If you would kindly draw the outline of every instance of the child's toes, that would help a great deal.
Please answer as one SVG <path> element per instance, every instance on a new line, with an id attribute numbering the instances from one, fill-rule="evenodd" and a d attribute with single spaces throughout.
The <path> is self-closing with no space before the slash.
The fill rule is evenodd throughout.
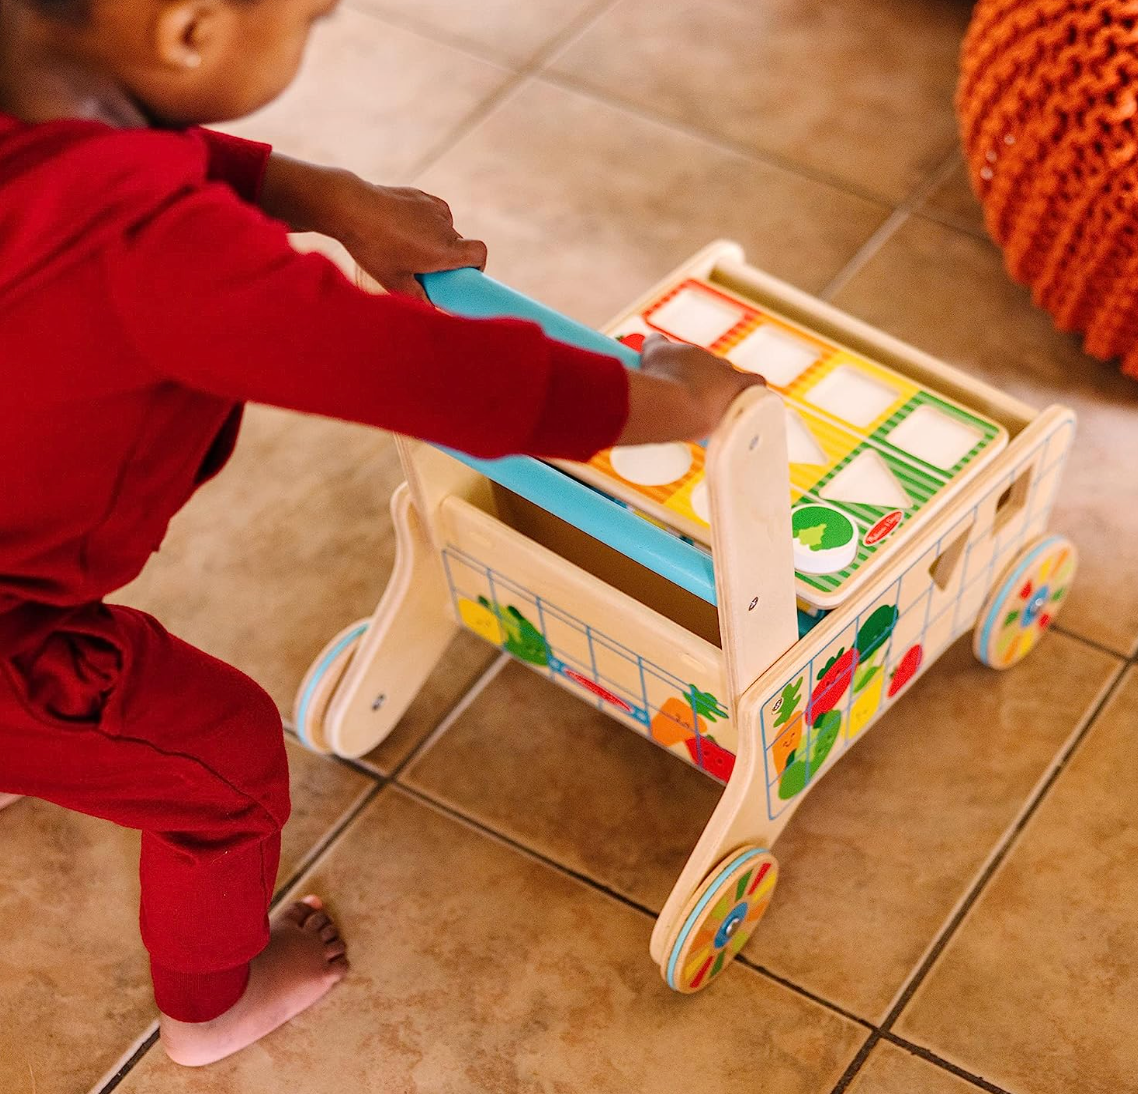
<path id="1" fill-rule="evenodd" d="M 346 945 L 341 939 L 337 939 L 325 945 L 324 952 L 326 960 L 330 962 L 342 957 L 346 954 Z"/>
<path id="2" fill-rule="evenodd" d="M 318 933 L 324 930 L 332 922 L 327 914 L 321 911 L 313 911 L 303 923 L 303 928 L 307 931 L 314 933 Z"/>
<path id="3" fill-rule="evenodd" d="M 286 920 L 294 924 L 298 927 L 303 927 L 305 923 L 314 913 L 313 908 L 308 904 L 304 902 L 293 902 L 281 914 L 282 919 Z"/>
<path id="4" fill-rule="evenodd" d="M 329 943 L 338 938 L 339 934 L 337 926 L 333 923 L 330 923 L 320 931 L 320 938 L 322 942 Z"/>

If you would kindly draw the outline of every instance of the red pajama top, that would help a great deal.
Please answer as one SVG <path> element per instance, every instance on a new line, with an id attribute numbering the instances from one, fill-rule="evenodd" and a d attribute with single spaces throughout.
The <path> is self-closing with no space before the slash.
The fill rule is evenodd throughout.
<path id="1" fill-rule="evenodd" d="M 410 300 L 363 294 L 321 255 L 294 253 L 283 227 L 253 207 L 270 149 L 206 131 L 115 130 L 98 123 L 68 120 L 32 126 L 0 114 L 0 613 L 27 601 L 66 606 L 96 600 L 132 579 L 161 541 L 171 516 L 228 460 L 246 400 L 365 423 L 435 441 L 487 457 L 524 453 L 584 459 L 615 441 L 627 415 L 627 379 L 616 361 L 554 343 L 529 323 L 457 320 Z"/>

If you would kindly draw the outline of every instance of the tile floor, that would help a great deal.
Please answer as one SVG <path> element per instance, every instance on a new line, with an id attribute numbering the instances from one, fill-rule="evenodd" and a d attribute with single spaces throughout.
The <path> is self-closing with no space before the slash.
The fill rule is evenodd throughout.
<path id="1" fill-rule="evenodd" d="M 954 151 L 951 95 L 967 0 L 421 0 L 355 0 L 319 33 L 300 83 L 281 103 L 234 128 L 292 152 L 442 193 L 467 231 L 489 239 L 494 273 L 590 322 L 599 322 L 707 240 L 735 236 L 757 264 L 1036 403 L 1062 399 L 1079 409 L 1083 429 L 1054 523 L 1079 540 L 1085 568 L 1059 633 L 1015 673 L 994 678 L 955 648 L 811 796 L 779 845 L 785 877 L 769 916 L 739 965 L 712 991 L 684 1001 L 664 989 L 646 953 L 653 918 L 717 798 L 713 784 L 472 640 L 457 641 L 392 739 L 355 767 L 292 749 L 295 807 L 280 886 L 326 893 L 353 947 L 354 973 L 328 1000 L 258 1046 L 209 1071 L 178 1071 L 154 1044 L 144 957 L 134 927 L 136 842 L 131 834 L 27 800 L 0 815 L 6 879 L 0 910 L 12 929 L 1 943 L 0 1066 L 4 1094 L 275 1094 L 282 1089 L 426 1094 L 547 1092 L 851 1094 L 1117 1094 L 1137 1088 L 1138 878 L 1130 804 L 1137 793 L 1138 583 L 1117 583 L 1138 564 L 1138 508 L 1126 505 L 1138 456 L 1138 389 L 1080 353 L 1002 274 Z M 158 613 L 178 632 L 257 676 L 283 704 L 324 639 L 375 604 L 393 560 L 386 500 L 399 475 L 390 439 L 349 426 L 254 409 L 233 466 L 177 519 L 164 552 L 123 598 Z"/>

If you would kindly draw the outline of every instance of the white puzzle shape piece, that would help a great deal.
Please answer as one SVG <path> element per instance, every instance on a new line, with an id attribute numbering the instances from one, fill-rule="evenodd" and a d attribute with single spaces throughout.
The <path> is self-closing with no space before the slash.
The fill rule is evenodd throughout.
<path id="1" fill-rule="evenodd" d="M 610 451 L 610 461 L 613 468 L 620 477 L 633 484 L 645 486 L 661 486 L 680 480 L 690 469 L 694 458 L 688 445 L 677 442 L 673 443 L 617 447 Z"/>
<path id="2" fill-rule="evenodd" d="M 859 427 L 866 427 L 875 421 L 897 401 L 901 394 L 896 388 L 849 365 L 840 365 L 806 393 L 805 397 L 807 401 L 834 416 Z"/>
<path id="3" fill-rule="evenodd" d="M 903 509 L 913 506 L 913 501 L 879 454 L 871 449 L 860 453 L 829 482 L 820 492 L 821 497 L 827 500 L 892 509 Z"/>
<path id="4" fill-rule="evenodd" d="M 683 288 L 673 298 L 650 314 L 649 319 L 653 325 L 676 338 L 703 347 L 710 347 L 742 321 L 745 317 L 745 312 L 728 301 L 691 288 Z"/>
<path id="5" fill-rule="evenodd" d="M 822 448 L 801 417 L 788 406 L 786 412 L 787 437 L 789 462 L 820 466 L 827 464 L 827 458 Z"/>
<path id="6" fill-rule="evenodd" d="M 923 405 L 906 418 L 886 437 L 889 443 L 927 463 L 944 470 L 950 470 L 982 440 L 983 434 L 971 425 L 933 406 Z"/>
<path id="7" fill-rule="evenodd" d="M 745 338 L 727 356 L 732 363 L 743 370 L 760 375 L 771 385 L 785 388 L 819 359 L 819 353 L 813 346 L 770 324 L 765 324 Z"/>

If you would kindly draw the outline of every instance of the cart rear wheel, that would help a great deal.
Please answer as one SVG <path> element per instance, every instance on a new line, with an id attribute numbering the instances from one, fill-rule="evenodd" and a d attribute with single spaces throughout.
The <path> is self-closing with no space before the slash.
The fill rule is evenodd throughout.
<path id="1" fill-rule="evenodd" d="M 974 641 L 974 652 L 981 663 L 996 669 L 1011 668 L 1030 653 L 1050 626 L 1067 599 L 1077 567 L 1077 552 L 1072 543 L 1063 536 L 1046 536 L 1022 551 L 989 594 L 977 622 Z"/>
<path id="2" fill-rule="evenodd" d="M 719 976 L 750 938 L 770 903 L 778 878 L 777 858 L 768 850 L 752 846 L 743 848 L 729 856 L 708 876 L 689 902 L 661 968 L 666 983 L 677 992 L 688 994 L 701 990 Z"/>
<path id="3" fill-rule="evenodd" d="M 324 724 L 329 705 L 363 635 L 367 629 L 369 620 L 361 620 L 345 628 L 328 643 L 310 667 L 298 689 L 294 704 L 294 721 L 297 734 L 301 742 L 311 750 L 323 753 L 332 751 L 324 730 Z"/>

